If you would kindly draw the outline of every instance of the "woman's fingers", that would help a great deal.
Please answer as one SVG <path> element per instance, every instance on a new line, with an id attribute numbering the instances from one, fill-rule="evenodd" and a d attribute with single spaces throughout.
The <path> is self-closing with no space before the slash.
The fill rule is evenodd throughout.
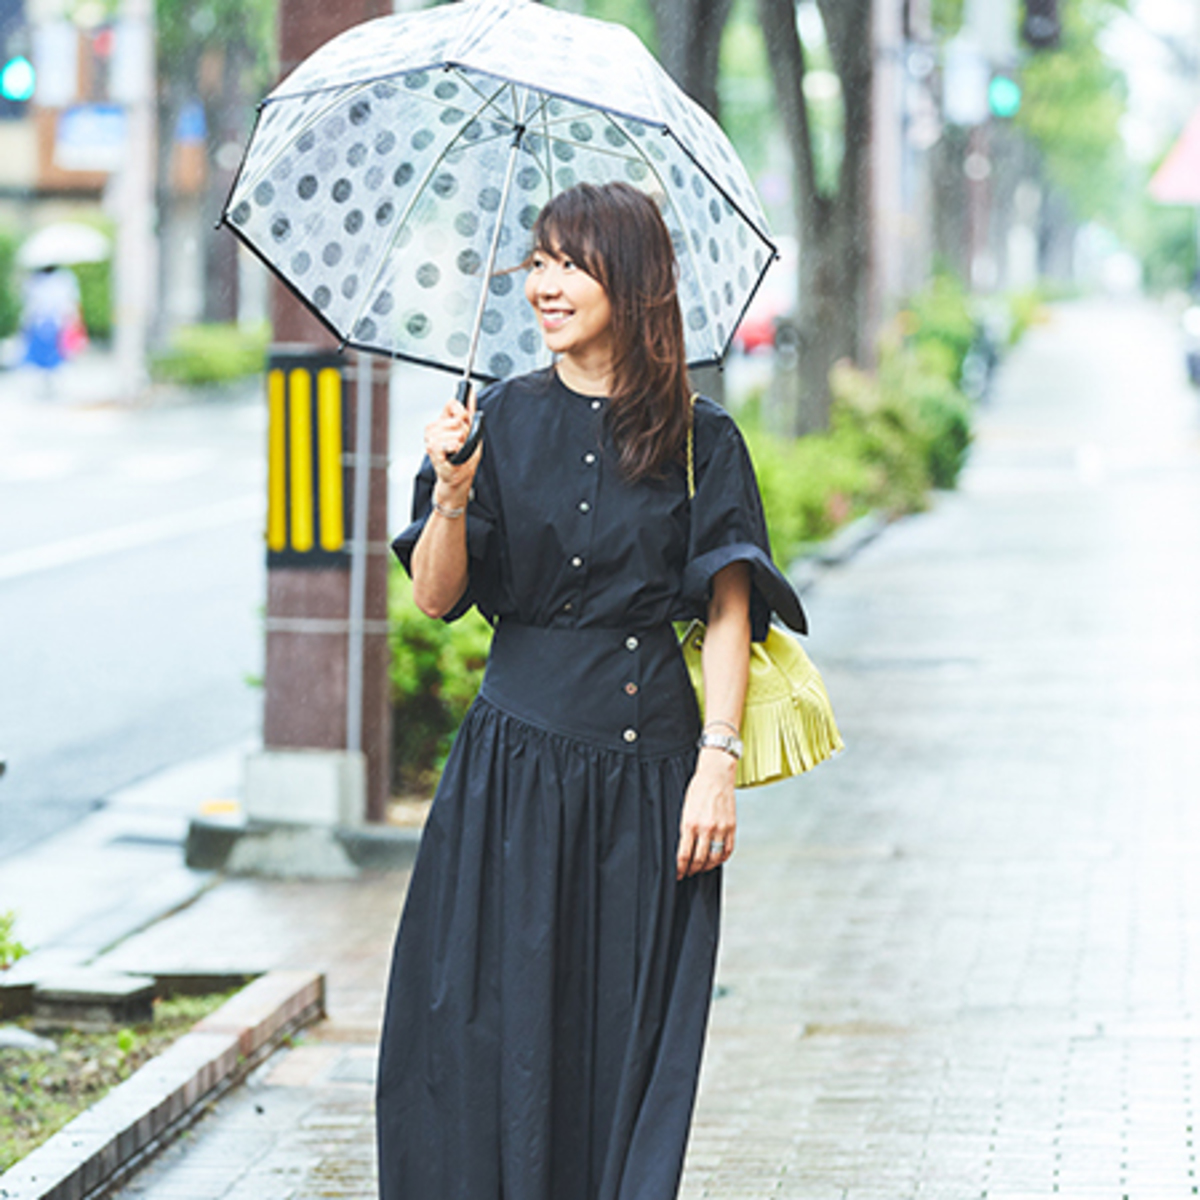
<path id="1" fill-rule="evenodd" d="M 731 857 L 734 846 L 734 828 L 711 827 L 707 830 L 685 826 L 681 830 L 677 858 L 677 880 L 721 866 Z"/>
<path id="2" fill-rule="evenodd" d="M 677 854 L 677 881 L 681 880 L 694 872 L 692 866 L 696 840 L 694 832 L 685 828 L 681 830 Z"/>
<path id="3" fill-rule="evenodd" d="M 446 403 L 440 416 L 425 427 L 425 449 L 436 468 L 441 468 L 440 474 L 448 469 L 452 471 L 462 469 L 448 462 L 449 456 L 460 449 L 468 437 L 472 416 L 471 410 L 452 398 Z"/>

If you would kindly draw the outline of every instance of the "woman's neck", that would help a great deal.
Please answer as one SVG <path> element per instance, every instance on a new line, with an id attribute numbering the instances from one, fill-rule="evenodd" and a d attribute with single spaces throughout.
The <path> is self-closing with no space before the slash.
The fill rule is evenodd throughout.
<path id="1" fill-rule="evenodd" d="M 581 359 L 571 355 L 565 354 L 557 358 L 555 365 L 557 373 L 565 386 L 577 393 L 590 396 L 607 396 L 611 393 L 612 383 L 612 365 L 611 356 L 607 355 Z"/>

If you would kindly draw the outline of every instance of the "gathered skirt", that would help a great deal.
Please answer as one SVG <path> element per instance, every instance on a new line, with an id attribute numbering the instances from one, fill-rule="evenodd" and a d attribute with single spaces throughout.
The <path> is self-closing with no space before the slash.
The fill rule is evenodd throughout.
<path id="1" fill-rule="evenodd" d="M 683 798 L 695 764 L 699 717 L 673 632 L 533 628 L 500 623 L 484 684 L 456 739 L 434 802 L 411 881 L 394 954 L 381 1048 L 377 1102 L 379 1171 L 382 1200 L 669 1200 L 677 1194 L 705 1036 L 719 926 L 720 871 L 675 881 L 675 859 Z"/>

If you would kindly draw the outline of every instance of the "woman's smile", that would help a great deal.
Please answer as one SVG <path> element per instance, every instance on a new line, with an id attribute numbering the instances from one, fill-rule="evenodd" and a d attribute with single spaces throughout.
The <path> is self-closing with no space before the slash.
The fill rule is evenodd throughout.
<path id="1" fill-rule="evenodd" d="M 537 314 L 546 345 L 552 352 L 576 365 L 593 370 L 600 365 L 606 370 L 612 354 L 612 308 L 607 293 L 601 284 L 568 257 L 557 255 L 547 250 L 538 250 L 532 257 L 525 285 L 526 297 Z"/>

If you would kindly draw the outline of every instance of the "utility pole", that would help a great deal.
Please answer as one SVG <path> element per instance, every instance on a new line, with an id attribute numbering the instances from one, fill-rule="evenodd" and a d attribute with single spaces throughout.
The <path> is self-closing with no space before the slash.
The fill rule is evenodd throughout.
<path id="1" fill-rule="evenodd" d="M 115 303 L 114 350 L 123 395 L 134 397 L 146 386 L 147 337 L 151 313 L 155 311 L 154 287 L 157 279 L 154 193 L 155 104 L 154 21 L 153 0 L 124 0 L 118 24 L 110 89 L 112 99 L 124 106 L 126 125 L 125 150 L 117 182 L 118 216 L 114 278 Z"/>
<path id="2" fill-rule="evenodd" d="M 267 591 L 264 750 L 248 762 L 245 806 L 249 819 L 334 826 L 384 820 L 390 785 L 390 711 L 387 634 L 387 463 L 389 374 L 387 363 L 364 354 L 340 359 L 328 332 L 281 284 L 272 280 L 271 312 L 277 361 L 288 364 L 272 374 L 281 381 L 303 376 L 305 356 L 313 363 L 314 377 L 335 362 L 342 372 L 342 461 L 350 467 L 345 495 L 354 497 L 351 525 L 366 538 L 350 537 L 348 556 L 269 556 Z M 326 41 L 354 25 L 392 12 L 391 0 L 280 0 L 278 16 L 281 74 L 285 76 Z M 276 397 L 281 413 L 286 407 L 289 435 L 296 409 L 294 395 Z M 307 471 L 305 455 L 286 461 Z M 295 486 L 296 474 L 289 465 L 287 487 Z"/>

